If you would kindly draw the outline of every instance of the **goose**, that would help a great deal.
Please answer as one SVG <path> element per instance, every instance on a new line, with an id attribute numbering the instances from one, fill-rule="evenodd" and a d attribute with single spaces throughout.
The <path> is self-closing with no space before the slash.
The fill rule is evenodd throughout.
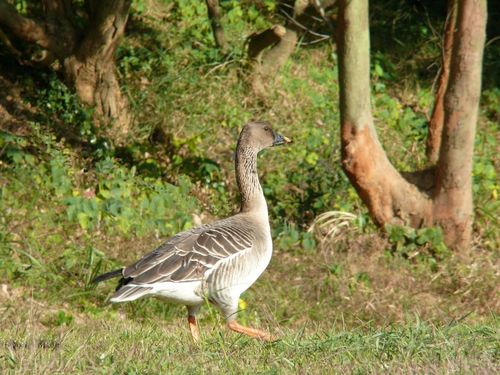
<path id="1" fill-rule="evenodd" d="M 131 265 L 105 273 L 95 278 L 93 282 L 97 283 L 116 277 L 121 277 L 115 292 L 110 299 L 110 303 L 129 302 L 147 296 L 160 296 L 168 301 L 186 305 L 188 312 L 188 325 L 193 340 L 199 343 L 200 335 L 196 319 L 196 315 L 203 303 L 207 300 L 218 308 L 225 319 L 227 327 L 231 330 L 251 337 L 271 342 L 274 338 L 263 330 L 244 326 L 237 322 L 237 312 L 240 295 L 252 285 L 267 267 L 272 255 L 272 240 L 267 205 L 257 173 L 257 155 L 261 150 L 271 147 L 291 143 L 290 139 L 274 132 L 267 122 L 252 121 L 246 124 L 239 135 L 235 156 L 236 179 L 240 194 L 240 211 L 233 216 L 176 234 L 160 246 Z"/>

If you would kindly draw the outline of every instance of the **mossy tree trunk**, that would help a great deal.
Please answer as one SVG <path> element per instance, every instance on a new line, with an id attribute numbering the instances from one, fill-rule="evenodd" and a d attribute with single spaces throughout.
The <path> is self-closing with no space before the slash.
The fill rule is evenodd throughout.
<path id="1" fill-rule="evenodd" d="M 367 0 L 344 0 L 340 2 L 338 36 L 342 158 L 343 167 L 351 182 L 366 205 L 375 223 L 380 226 L 387 224 L 403 224 L 415 227 L 438 225 L 443 229 L 446 243 L 456 250 L 467 248 L 470 242 L 472 218 L 472 197 L 471 188 L 472 156 L 480 90 L 482 55 L 484 46 L 486 15 L 486 0 L 462 0 L 458 5 L 457 30 L 453 40 L 449 82 L 444 99 L 444 116 L 442 144 L 433 186 L 430 192 L 422 190 L 415 184 L 404 178 L 389 161 L 377 137 L 372 116 L 370 100 L 369 22 Z"/>
<path id="2" fill-rule="evenodd" d="M 120 137 L 127 133 L 130 123 L 127 100 L 121 93 L 117 77 L 114 55 L 120 39 L 123 34 L 128 17 L 131 0 L 113 0 L 105 1 L 89 0 L 85 1 L 85 10 L 79 13 L 80 19 L 75 14 L 75 4 L 69 0 L 44 0 L 38 13 L 29 17 L 19 14 L 15 8 L 4 0 L 0 0 L 0 28 L 9 40 L 35 45 L 40 50 L 27 60 L 23 58 L 21 53 L 16 56 L 23 63 L 50 69 L 57 71 L 68 85 L 74 88 L 82 102 L 95 108 L 98 121 L 112 125 L 114 135 Z M 85 21 L 85 27 L 80 27 L 81 21 Z"/>

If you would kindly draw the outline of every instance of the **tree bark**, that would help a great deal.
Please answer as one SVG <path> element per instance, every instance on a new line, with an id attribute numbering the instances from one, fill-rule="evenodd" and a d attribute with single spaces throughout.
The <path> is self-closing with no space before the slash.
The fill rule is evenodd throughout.
<path id="1" fill-rule="evenodd" d="M 252 69 L 251 80 L 252 78 L 252 87 L 255 94 L 264 94 L 266 90 L 266 83 L 276 75 L 279 70 L 294 51 L 297 41 L 297 34 L 293 31 L 286 28 L 280 25 L 276 25 L 260 33 L 254 33 L 249 38 L 248 51 L 248 55 L 251 61 Z"/>
<path id="2" fill-rule="evenodd" d="M 27 42 L 38 44 L 41 47 L 47 49 L 56 49 L 56 43 L 47 33 L 42 22 L 24 17 L 19 14 L 14 6 L 8 3 L 4 0 L 0 0 L 0 26 L 9 30 L 12 35 Z"/>
<path id="3" fill-rule="evenodd" d="M 207 9 L 208 11 L 208 15 L 211 25 L 215 42 L 217 46 L 221 49 L 222 53 L 227 51 L 227 44 L 225 38 L 224 31 L 221 22 L 221 11 L 218 0 L 206 0 Z"/>
<path id="4" fill-rule="evenodd" d="M 436 172 L 432 169 L 422 172 L 419 178 L 414 179 L 415 183 L 425 177 L 425 188 L 420 189 L 400 174 L 389 161 L 377 137 L 373 122 L 370 101 L 370 86 L 368 0 L 351 1 L 345 0 L 340 2 L 338 39 L 341 127 L 341 142 L 343 167 L 349 179 L 368 208 L 372 218 L 377 225 L 394 224 L 403 224 L 415 227 L 437 225 L 442 228 L 447 245 L 456 250 L 467 248 L 470 242 L 472 215 L 472 195 L 471 191 L 472 157 L 480 91 L 482 55 L 484 44 L 486 17 L 486 0 L 462 0 L 458 6 L 458 29 L 455 35 L 450 63 L 450 76 L 444 100 L 444 122 L 442 143 Z"/>
<path id="5" fill-rule="evenodd" d="M 286 33 L 286 28 L 280 25 L 275 25 L 270 28 L 262 32 L 258 33 L 254 33 L 248 37 L 248 57 L 251 59 L 256 60 L 260 59 L 260 57 L 265 49 L 272 46 L 277 44 L 283 37 Z"/>
<path id="6" fill-rule="evenodd" d="M 261 71 L 268 76 L 274 76 L 278 71 L 282 67 L 293 52 L 295 48 L 297 41 L 297 35 L 293 30 L 286 29 L 286 31 L 277 44 L 262 54 L 261 63 Z"/>
<path id="7" fill-rule="evenodd" d="M 96 119 L 107 124 L 112 123 L 112 134 L 117 137 L 127 133 L 130 123 L 127 100 L 121 93 L 117 77 L 114 59 L 114 53 L 125 28 L 128 16 L 131 0 L 111 0 L 100 3 L 94 0 L 85 1 L 89 23 L 84 30 L 78 28 L 71 0 L 43 0 L 44 20 L 33 19 L 20 15 L 15 8 L 4 0 L 0 0 L 0 27 L 24 42 L 36 44 L 43 49 L 39 56 L 31 57 L 30 64 L 51 68 L 60 72 L 69 86 L 73 87 L 83 103 L 95 107 Z"/>
<path id="8" fill-rule="evenodd" d="M 438 88 L 436 92 L 434 107 L 429 124 L 429 133 L 427 139 L 426 150 L 426 154 L 428 161 L 431 165 L 435 164 L 438 160 L 445 114 L 444 113 L 444 97 L 448 84 L 453 40 L 456 22 L 456 10 L 457 0 L 448 0 L 448 13 L 445 28 L 444 42 L 442 52 L 442 63 L 438 81 Z"/>
<path id="9" fill-rule="evenodd" d="M 127 110 L 128 104 L 126 99 L 121 93 L 117 77 L 114 56 L 119 41 L 124 32 L 131 0 L 126 0 L 105 1 L 96 7 L 88 26 L 88 31 L 74 54 L 66 59 L 64 65 L 66 79 L 74 86 L 77 93 L 83 102 L 89 105 L 95 105 L 97 114 L 101 117 L 113 121 L 116 135 L 127 133 L 130 122 L 130 117 Z"/>
<path id="10" fill-rule="evenodd" d="M 342 1 L 340 5 L 339 20 L 339 31 L 337 42 L 339 53 L 339 69 L 342 157 L 344 171 L 368 208 L 371 216 L 377 225 L 392 224 L 408 224 L 414 226 L 427 225 L 431 223 L 432 208 L 430 199 L 402 177 L 390 163 L 377 137 L 372 117 L 370 99 L 370 81 L 368 1 Z"/>
<path id="11" fill-rule="evenodd" d="M 436 187 L 434 193 L 434 220 L 436 224 L 442 227 L 445 235 L 446 242 L 452 244 L 457 248 L 466 248 L 470 242 L 473 216 L 472 187 L 472 169 L 474 142 L 481 89 L 481 76 L 487 14 L 486 0 L 464 0 L 459 2 L 457 20 L 457 27 L 450 65 L 450 74 L 448 87 L 444 102 L 445 122 L 443 130 L 443 137 L 437 169 Z"/>

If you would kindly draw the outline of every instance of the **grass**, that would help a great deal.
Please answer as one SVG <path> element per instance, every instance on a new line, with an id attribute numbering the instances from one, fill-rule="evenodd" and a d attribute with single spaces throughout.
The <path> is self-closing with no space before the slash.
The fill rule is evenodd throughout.
<path id="1" fill-rule="evenodd" d="M 386 236 L 377 231 L 339 165 L 336 56 L 330 44 L 298 48 L 280 72 L 266 97 L 251 96 L 245 79 L 244 36 L 278 21 L 265 6 L 231 1 L 223 3 L 230 54 L 225 58 L 214 48 L 203 2 L 135 1 L 126 37 L 119 47 L 117 65 L 136 120 L 127 145 L 118 147 L 92 121 L 92 114 L 53 76 L 27 72 L 15 66 L 0 65 L 0 87 L 9 93 L 8 118 L 0 120 L 0 373 L 414 373 L 499 373 L 499 229 L 497 133 L 499 92 L 488 82 L 481 106 L 474 166 L 475 225 L 473 250 L 468 258 L 458 257 L 443 247 L 439 231 L 389 227 Z M 227 331 L 218 313 L 208 305 L 199 314 L 203 339 L 199 347 L 190 341 L 184 308 L 154 298 L 114 307 L 105 302 L 114 287 L 111 282 L 95 287 L 89 281 L 100 272 L 128 264 L 179 230 L 235 212 L 237 199 L 233 168 L 232 149 L 241 125 L 250 118 L 268 119 L 278 131 L 294 139 L 294 146 L 262 154 L 258 165 L 269 206 L 275 250 L 269 269 L 242 298 L 240 320 L 245 324 L 266 328 L 281 338 L 274 344 L 257 342 Z M 414 170 L 425 166 L 426 115 L 432 107 L 432 78 L 426 64 L 439 53 L 436 36 L 425 38 L 430 21 L 425 20 L 404 38 L 418 37 L 419 57 L 401 44 L 393 55 L 379 42 L 373 60 L 373 99 L 377 130 L 391 160 L 401 170 Z M 385 40 L 386 22 L 374 24 L 374 40 Z M 403 28 L 408 20 L 399 9 L 390 27 Z M 308 232 L 317 217 L 325 219 Z M 410 75 L 408 67 L 415 68 L 419 75 Z"/>
<path id="2" fill-rule="evenodd" d="M 82 249 L 74 245 L 72 254 L 64 253 L 62 259 L 81 261 L 75 268 L 55 259 L 57 265 L 54 270 L 36 253 L 44 270 L 36 270 L 37 264 L 31 264 L 21 278 L 15 278 L 3 285 L 0 294 L 0 372 L 5 373 L 204 373 L 219 372 L 242 373 L 350 373 L 409 372 L 442 373 L 454 372 L 495 373 L 499 368 L 498 280 L 494 266 L 485 254 L 478 255 L 470 264 L 451 259 L 440 262 L 438 271 L 433 273 L 428 265 L 381 253 L 385 243 L 372 234 L 364 238 L 357 233 L 345 237 L 335 250 L 328 248 L 306 252 L 302 250 L 288 251 L 277 249 L 269 270 L 243 297 L 246 307 L 239 314 L 242 322 L 269 330 L 281 340 L 272 344 L 258 342 L 227 331 L 219 314 L 208 305 L 203 308 L 199 318 L 203 339 L 199 346 L 192 343 L 187 327 L 185 308 L 154 299 L 144 300 L 118 306 L 106 305 L 105 298 L 113 289 L 112 282 L 94 289 L 85 286 L 90 266 Z M 146 247 L 132 239 L 108 245 L 110 249 Z M 79 240 L 103 249 L 104 243 L 83 237 Z"/>
<path id="3" fill-rule="evenodd" d="M 496 373 L 499 368 L 498 330 L 491 328 L 499 324 L 494 318 L 481 324 L 457 322 L 439 326 L 415 318 L 403 325 L 374 326 L 371 322 L 360 322 L 356 327 L 348 329 L 334 328 L 336 322 L 323 321 L 317 324 L 306 324 L 296 330 L 278 328 L 280 340 L 274 343 L 263 343 L 236 335 L 207 322 L 202 322 L 202 341 L 198 346 L 191 342 L 184 319 L 179 318 L 168 322 L 152 319 L 141 322 L 131 321 L 115 313 L 105 317 L 74 318 L 77 322 L 70 327 L 63 326 L 41 329 L 36 326 L 47 312 L 45 307 L 32 302 L 26 316 L 7 310 L 3 314 L 14 315 L 13 321 L 23 321 L 25 325 L 14 325 L 2 330 L 0 336 L 2 361 L 0 367 L 3 373 L 128 373 L 210 373 L 214 372 L 235 373 L 370 373 L 388 372 L 459 373 Z"/>

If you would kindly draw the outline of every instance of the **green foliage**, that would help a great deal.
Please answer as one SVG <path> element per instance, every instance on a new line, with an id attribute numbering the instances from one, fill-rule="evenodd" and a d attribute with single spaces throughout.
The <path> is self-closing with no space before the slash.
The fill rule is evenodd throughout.
<path id="1" fill-rule="evenodd" d="M 65 137 L 71 142 L 77 142 L 85 147 L 85 152 L 90 154 L 94 157 L 99 158 L 110 156 L 113 154 L 113 140 L 108 138 L 100 131 L 93 118 L 93 109 L 83 106 L 76 94 L 66 86 L 54 75 L 41 74 L 40 78 L 45 83 L 46 87 L 38 91 L 36 96 L 31 99 L 33 104 L 43 109 L 39 117 L 39 123 L 35 124 L 34 128 L 38 131 L 44 131 L 47 129 L 40 129 L 38 124 L 42 123 L 48 126 L 54 135 L 53 140 L 57 137 Z M 52 147 L 45 140 L 46 147 Z M 49 139 L 45 134 L 42 138 Z"/>
<path id="2" fill-rule="evenodd" d="M 0 230 L 0 278 L 7 280 L 14 279 L 18 273 L 19 264 L 12 259 L 15 254 L 15 250 L 12 237 L 5 227 L 5 223 L 2 219 L 2 226 Z"/>
<path id="3" fill-rule="evenodd" d="M 414 109 L 404 104 L 401 99 L 397 98 L 386 90 L 385 86 L 374 90 L 374 107 L 373 111 L 376 121 L 377 130 L 381 138 L 386 141 L 384 143 L 391 161 L 398 169 L 407 171 L 421 169 L 425 167 L 425 142 L 428 132 L 428 120 L 423 112 L 418 112 Z M 431 90 L 422 88 L 419 91 L 418 97 L 412 100 L 416 100 L 418 107 L 428 108 L 433 105 L 433 98 Z M 384 79 L 383 82 L 395 83 Z"/>
<path id="4" fill-rule="evenodd" d="M 176 14 L 180 22 L 180 29 L 183 34 L 182 38 L 187 41 L 191 40 L 195 40 L 201 43 L 206 43 L 210 37 L 210 26 L 207 17 L 206 3 L 200 1 L 186 0 L 178 0 L 176 2 L 178 7 L 178 11 Z"/>
<path id="5" fill-rule="evenodd" d="M 498 229 L 499 224 L 498 219 L 500 211 L 500 201 L 498 198 L 500 190 L 500 186 L 498 181 L 499 159 L 497 154 L 498 144 L 498 122 L 500 118 L 500 90 L 494 89 L 483 92 L 483 101 L 484 105 L 482 110 L 485 115 L 484 124 L 481 129 L 477 134 L 476 139 L 473 169 L 473 187 L 474 201 L 476 209 L 476 217 L 475 226 L 482 234 L 485 247 L 493 251 L 498 250 L 500 242 L 500 237 Z"/>
<path id="6" fill-rule="evenodd" d="M 49 86 L 40 91 L 36 98 L 37 104 L 44 108 L 44 113 L 52 120 L 56 118 L 68 127 L 77 131 L 80 136 L 87 139 L 91 142 L 95 142 L 95 128 L 92 119 L 92 110 L 83 108 L 77 96 L 72 92 L 59 80 L 54 75 L 46 77 Z M 57 128 L 60 123 L 55 123 L 53 128 Z"/>
<path id="7" fill-rule="evenodd" d="M 26 14 L 27 12 L 28 5 L 26 0 L 17 0 L 14 2 L 17 12 L 19 12 L 21 14 Z"/>
<path id="8" fill-rule="evenodd" d="M 229 36 L 239 40 L 240 42 L 244 40 L 242 36 L 248 35 L 249 25 L 253 30 L 261 31 L 270 25 L 269 19 L 265 17 L 265 11 L 270 12 L 276 7 L 276 3 L 273 1 L 264 1 L 263 7 L 259 7 L 251 1 L 243 5 L 241 1 L 233 0 L 220 2 L 223 14 L 222 23 L 225 29 L 225 31 Z"/>
<path id="9" fill-rule="evenodd" d="M 58 152 L 51 152 L 51 158 L 49 162 L 50 174 L 49 185 L 53 190 L 56 196 L 59 198 L 66 196 L 71 193 L 72 187 L 72 182 L 70 177 L 70 173 L 66 165 L 66 158 L 62 153 Z"/>
<path id="10" fill-rule="evenodd" d="M 186 176 L 178 176 L 176 185 L 165 182 L 160 178 L 138 175 L 135 168 L 127 168 L 114 158 L 106 157 L 92 165 L 93 170 L 83 168 L 78 154 L 62 141 L 56 142 L 55 137 L 42 132 L 42 128 L 33 123 L 33 129 L 39 133 L 37 138 L 14 137 L 6 133 L 1 133 L 0 138 L 4 152 L 1 157 L 2 177 L 6 183 L 0 183 L 0 279 L 12 285 L 21 285 L 34 288 L 34 297 L 48 296 L 76 301 L 85 307 L 89 304 L 88 295 L 91 291 L 90 281 L 112 263 L 107 255 L 101 250 L 104 245 L 94 242 L 98 237 L 122 238 L 153 236 L 167 237 L 192 226 L 191 214 L 198 208 L 194 198 L 190 197 L 191 183 Z M 70 318 L 61 315 L 55 318 L 55 325 L 70 324 Z M 83 245 L 74 239 L 83 236 Z"/>
<path id="11" fill-rule="evenodd" d="M 73 316 L 68 314 L 61 310 L 57 312 L 57 313 L 54 320 L 54 325 L 57 326 L 68 325 L 69 327 L 73 321 Z"/>
<path id="12" fill-rule="evenodd" d="M 7 203 L 16 197 L 16 184 L 29 179 L 31 184 L 35 184 L 38 190 L 66 204 L 68 219 L 78 223 L 83 230 L 106 229 L 112 233 L 117 230 L 124 235 L 144 235 L 154 230 L 163 236 L 191 227 L 190 213 L 194 211 L 195 203 L 193 199 L 187 199 L 192 185 L 187 177 L 178 177 L 178 187 L 166 183 L 157 178 L 143 177 L 136 174 L 136 167 L 129 169 L 118 164 L 115 159 L 109 157 L 97 162 L 92 176 L 76 176 L 76 172 L 69 165 L 74 161 L 75 155 L 68 149 L 52 143 L 49 137 L 41 140 L 50 148 L 47 153 L 47 161 L 23 151 L 22 146 L 27 144 L 21 140 L 8 136 L 1 139 L 10 146 L 6 156 L 17 167 L 10 176 L 13 181 L 9 186 L 3 188 L 2 194 Z M 89 184 L 79 182 L 78 177 L 98 181 Z"/>
<path id="13" fill-rule="evenodd" d="M 386 225 L 385 229 L 387 233 L 388 239 L 392 246 L 391 252 L 406 259 L 412 260 L 413 259 L 418 262 L 422 262 L 429 265 L 432 271 L 436 271 L 438 262 L 443 260 L 451 254 L 443 241 L 442 229 L 433 227 L 417 229 L 400 226 Z"/>
<path id="14" fill-rule="evenodd" d="M 418 82 L 424 80 L 432 81 L 436 74 L 438 66 L 429 67 L 430 62 L 438 61 L 440 54 L 441 33 L 446 15 L 446 3 L 432 2 L 415 4 L 400 0 L 387 0 L 383 2 L 370 2 L 370 39 L 371 49 L 376 61 L 381 62 L 380 66 L 389 74 L 397 70 L 399 86 L 418 88 Z"/>
<path id="15" fill-rule="evenodd" d="M 82 191 L 75 190 L 72 196 L 63 200 L 67 206 L 68 218 L 73 221 L 77 221 L 84 230 L 99 228 L 103 226 L 117 229 L 122 235 L 144 235 L 153 229 L 163 236 L 189 228 L 191 224 L 191 219 L 189 213 L 194 209 L 194 201 L 184 197 L 189 194 L 191 184 L 187 178 L 179 178 L 180 183 L 178 187 L 154 179 L 137 177 L 135 167 L 130 170 L 120 166 L 112 159 L 108 158 L 96 164 L 96 177 L 99 182 L 94 191 L 92 188 Z"/>
<path id="16" fill-rule="evenodd" d="M 25 164 L 29 165 L 33 165 L 36 159 L 30 154 L 23 151 L 23 147 L 27 145 L 27 141 L 19 137 L 15 137 L 8 134 L 0 131 L 0 145 L 2 148 L 2 153 L 0 156 L 3 160 L 16 166 L 24 165 Z"/>
<path id="17" fill-rule="evenodd" d="M 300 252 L 300 250 L 304 250 L 306 253 L 314 251 L 316 246 L 316 243 L 312 233 L 302 231 L 298 230 L 295 226 L 285 223 L 284 222 L 283 226 L 278 226 L 274 231 L 273 237 L 276 238 L 278 248 L 284 251 Z"/>

